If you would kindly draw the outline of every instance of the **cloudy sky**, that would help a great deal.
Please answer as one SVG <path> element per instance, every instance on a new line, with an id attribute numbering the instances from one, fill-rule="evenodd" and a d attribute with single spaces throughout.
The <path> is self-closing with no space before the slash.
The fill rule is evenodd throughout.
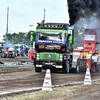
<path id="1" fill-rule="evenodd" d="M 8 28 L 8 32 L 10 33 L 17 32 L 15 33 L 22 32 L 27 32 L 31 29 L 30 26 L 31 25 L 33 25 L 32 30 L 35 30 L 37 23 L 37 22 L 41 22 L 43 20 L 44 16 L 44 8 L 46 9 L 45 16 L 46 23 L 47 22 L 59 22 L 68 23 L 69 21 L 68 11 L 67 4 L 67 0 L 1 0 L 0 3 L 0 40 L 4 34 L 6 34 L 7 15 L 7 8 L 9 5 L 9 13 Z"/>

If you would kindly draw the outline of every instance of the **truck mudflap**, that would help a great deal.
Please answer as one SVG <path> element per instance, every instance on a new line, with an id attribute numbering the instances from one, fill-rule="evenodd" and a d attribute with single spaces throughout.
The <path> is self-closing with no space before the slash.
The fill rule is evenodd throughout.
<path id="1" fill-rule="evenodd" d="M 77 60 L 77 64 L 79 67 L 79 72 L 86 72 L 87 64 L 87 59 L 79 59 Z"/>

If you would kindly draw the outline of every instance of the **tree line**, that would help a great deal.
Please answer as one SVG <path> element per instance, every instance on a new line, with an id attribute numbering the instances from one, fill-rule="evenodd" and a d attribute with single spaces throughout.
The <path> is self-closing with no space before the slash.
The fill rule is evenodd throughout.
<path id="1" fill-rule="evenodd" d="M 23 44 L 30 45 L 30 41 L 31 35 L 30 37 L 30 32 L 25 33 L 21 32 L 17 33 L 10 33 L 3 35 L 4 40 L 3 38 L 4 41 L 5 43 L 7 38 L 7 43 L 19 44 Z M 34 31 L 34 33 L 35 33 L 35 32 Z M 35 38 L 34 39 L 35 41 Z"/>

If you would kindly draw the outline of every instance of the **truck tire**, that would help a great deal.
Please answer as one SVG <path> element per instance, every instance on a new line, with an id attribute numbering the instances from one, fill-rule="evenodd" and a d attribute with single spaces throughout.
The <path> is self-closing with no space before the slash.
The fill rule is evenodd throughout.
<path id="1" fill-rule="evenodd" d="M 4 58 L 6 58 L 6 54 L 4 52 L 3 57 Z"/>
<path id="2" fill-rule="evenodd" d="M 2 53 L 2 58 L 4 58 L 4 53 Z"/>
<path id="3" fill-rule="evenodd" d="M 10 55 L 10 58 L 13 58 L 13 55 Z"/>
<path id="4" fill-rule="evenodd" d="M 80 72 L 80 68 L 79 65 L 76 65 L 76 68 L 74 68 L 70 69 L 70 73 L 79 73 Z"/>
<path id="5" fill-rule="evenodd" d="M 93 73 L 96 72 L 97 68 L 96 70 L 96 64 L 94 62 L 91 68 L 91 72 Z"/>
<path id="6" fill-rule="evenodd" d="M 76 65 L 76 68 L 74 70 L 75 73 L 79 73 L 79 65 Z"/>
<path id="7" fill-rule="evenodd" d="M 11 58 L 14 58 L 14 55 L 11 55 Z"/>
<path id="8" fill-rule="evenodd" d="M 67 67 L 63 68 L 63 73 L 67 73 L 65 74 L 69 73 L 70 69 L 69 68 L 69 61 L 66 62 L 66 66 Z"/>
<path id="9" fill-rule="evenodd" d="M 8 54 L 6 54 L 6 58 L 8 58 Z"/>
<path id="10" fill-rule="evenodd" d="M 63 73 L 67 74 L 68 72 L 69 74 L 69 69 L 67 67 L 63 69 Z"/>
<path id="11" fill-rule="evenodd" d="M 35 67 L 35 72 L 41 72 L 43 70 L 41 68 Z"/>
<path id="12" fill-rule="evenodd" d="M 5 58 L 7 58 L 7 54 L 5 52 L 4 57 Z"/>
<path id="13" fill-rule="evenodd" d="M 98 65 L 98 71 L 100 71 L 100 65 Z"/>
<path id="14" fill-rule="evenodd" d="M 99 71 L 100 67 L 98 64 L 96 67 L 96 71 Z"/>
<path id="15" fill-rule="evenodd" d="M 57 71 L 57 69 L 51 69 L 51 73 L 56 73 Z"/>

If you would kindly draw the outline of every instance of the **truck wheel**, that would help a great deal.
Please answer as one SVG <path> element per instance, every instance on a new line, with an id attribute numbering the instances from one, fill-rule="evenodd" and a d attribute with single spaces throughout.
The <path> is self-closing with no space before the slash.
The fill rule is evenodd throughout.
<path id="1" fill-rule="evenodd" d="M 6 54 L 4 54 L 4 58 L 6 58 Z"/>
<path id="2" fill-rule="evenodd" d="M 76 68 L 74 69 L 75 71 L 73 72 L 78 73 L 79 73 L 79 65 L 76 65 Z"/>
<path id="3" fill-rule="evenodd" d="M 92 73 L 96 72 L 96 64 L 92 64 L 94 65 L 91 67 L 91 72 L 94 72 Z"/>
<path id="4" fill-rule="evenodd" d="M 69 65 L 68 63 L 66 67 L 67 73 L 69 73 Z"/>
<path id="5" fill-rule="evenodd" d="M 79 67 L 79 65 L 76 65 L 76 68 L 74 68 L 70 69 L 70 73 L 79 73 L 80 72 Z"/>
<path id="6" fill-rule="evenodd" d="M 4 54 L 2 54 L 2 58 L 4 58 Z"/>
<path id="7" fill-rule="evenodd" d="M 63 69 L 63 73 L 67 73 L 65 74 L 69 73 L 69 69 L 67 67 Z"/>
<path id="8" fill-rule="evenodd" d="M 13 55 L 10 55 L 10 58 L 13 58 Z"/>
<path id="9" fill-rule="evenodd" d="M 100 64 L 96 66 L 96 71 L 100 71 Z"/>
<path id="10" fill-rule="evenodd" d="M 12 55 L 11 58 L 14 58 L 14 55 Z"/>
<path id="11" fill-rule="evenodd" d="M 56 73 L 58 71 L 55 69 L 51 69 L 51 73 Z"/>
<path id="12" fill-rule="evenodd" d="M 100 71 L 100 65 L 98 65 L 98 71 Z"/>
<path id="13" fill-rule="evenodd" d="M 8 54 L 6 54 L 6 58 L 8 58 Z"/>
<path id="14" fill-rule="evenodd" d="M 96 71 L 99 71 L 100 69 L 100 65 L 96 65 Z"/>
<path id="15" fill-rule="evenodd" d="M 69 67 L 69 62 L 69 61 L 65 63 L 67 63 L 65 68 L 63 68 L 63 72 L 67 74 L 67 72 L 68 74 L 70 70 Z"/>
<path id="16" fill-rule="evenodd" d="M 41 72 L 42 69 L 37 67 L 35 67 L 35 72 Z"/>

